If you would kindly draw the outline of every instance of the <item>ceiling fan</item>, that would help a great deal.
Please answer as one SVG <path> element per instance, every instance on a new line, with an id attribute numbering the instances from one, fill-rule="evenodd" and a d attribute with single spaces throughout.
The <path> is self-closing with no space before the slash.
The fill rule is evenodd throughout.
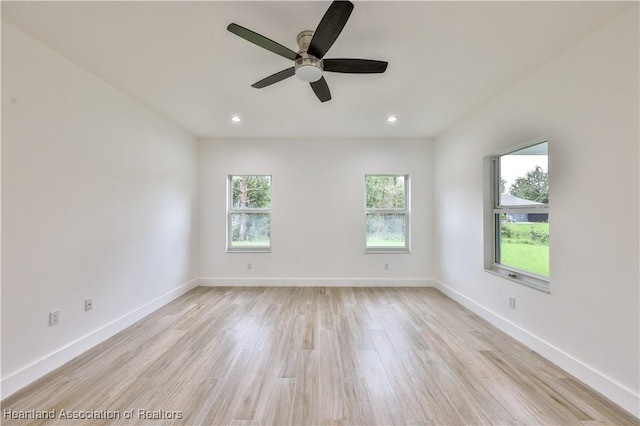
<path id="1" fill-rule="evenodd" d="M 389 63 L 383 61 L 364 59 L 322 59 L 334 43 L 344 27 L 354 7 L 350 1 L 333 1 L 321 20 L 315 31 L 306 30 L 299 33 L 297 37 L 299 48 L 297 53 L 278 43 L 248 29 L 233 23 L 228 26 L 227 30 L 240 37 L 263 48 L 293 61 L 295 65 L 267 77 L 253 84 L 253 88 L 263 88 L 295 75 L 303 81 L 309 82 L 315 94 L 321 102 L 329 101 L 331 96 L 327 82 L 323 76 L 323 72 L 358 73 L 384 73 Z"/>

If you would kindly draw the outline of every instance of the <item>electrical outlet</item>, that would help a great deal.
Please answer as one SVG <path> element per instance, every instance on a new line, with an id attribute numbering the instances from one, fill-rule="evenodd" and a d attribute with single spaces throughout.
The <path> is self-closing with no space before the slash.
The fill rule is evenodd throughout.
<path id="1" fill-rule="evenodd" d="M 93 302 L 92 298 L 90 298 L 85 300 L 85 311 L 89 311 L 93 309 Z"/>
<path id="2" fill-rule="evenodd" d="M 384 269 L 387 270 L 389 270 L 389 264 L 387 263 L 384 264 Z"/>
<path id="3" fill-rule="evenodd" d="M 251 270 L 252 268 L 252 263 L 247 263 L 247 270 Z"/>
<path id="4" fill-rule="evenodd" d="M 58 310 L 56 311 L 50 312 L 49 321 L 49 326 L 54 326 L 58 324 L 59 324 L 60 318 L 60 311 Z"/>
<path id="5" fill-rule="evenodd" d="M 511 296 L 509 296 L 509 307 L 513 309 L 517 308 L 516 307 L 516 301 L 515 297 Z"/>

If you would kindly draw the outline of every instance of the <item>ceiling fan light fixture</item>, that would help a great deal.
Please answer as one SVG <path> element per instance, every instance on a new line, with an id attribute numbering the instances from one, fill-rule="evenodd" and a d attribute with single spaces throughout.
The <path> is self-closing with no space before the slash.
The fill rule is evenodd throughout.
<path id="1" fill-rule="evenodd" d="M 320 80 L 323 74 L 323 65 L 322 60 L 308 54 L 305 50 L 302 50 L 298 53 L 299 57 L 294 61 L 295 74 L 300 80 L 311 83 Z"/>
<path id="2" fill-rule="evenodd" d="M 295 73 L 297 77 L 301 80 L 309 83 L 319 81 L 322 77 L 322 70 L 314 65 L 309 64 L 307 65 L 302 65 L 296 68 Z"/>

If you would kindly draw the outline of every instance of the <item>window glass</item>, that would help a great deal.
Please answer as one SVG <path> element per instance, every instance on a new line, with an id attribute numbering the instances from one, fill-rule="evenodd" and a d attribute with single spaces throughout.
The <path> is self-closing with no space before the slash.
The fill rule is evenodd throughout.
<path id="1" fill-rule="evenodd" d="M 366 176 L 366 209 L 386 209 L 390 210 L 397 209 L 404 210 L 406 205 L 405 186 L 405 176 Z"/>
<path id="2" fill-rule="evenodd" d="M 500 220 L 499 227 L 500 236 L 499 259 L 498 263 L 524 271 L 547 277 L 549 276 L 549 227 L 548 222 L 539 222 L 537 223 Z"/>
<path id="3" fill-rule="evenodd" d="M 231 213 L 231 247 L 269 247 L 270 243 L 270 213 Z"/>
<path id="4" fill-rule="evenodd" d="M 406 247 L 406 215 L 403 213 L 369 213 L 366 218 L 367 220 L 367 247 L 398 247 L 402 248 Z"/>
<path id="5" fill-rule="evenodd" d="M 548 204 L 548 142 L 540 144 L 513 152 L 499 157 L 499 178 L 500 197 L 498 201 L 500 206 L 522 206 Z"/>
<path id="6" fill-rule="evenodd" d="M 271 176 L 231 176 L 232 188 L 232 208 L 237 209 L 266 208 L 271 208 Z"/>

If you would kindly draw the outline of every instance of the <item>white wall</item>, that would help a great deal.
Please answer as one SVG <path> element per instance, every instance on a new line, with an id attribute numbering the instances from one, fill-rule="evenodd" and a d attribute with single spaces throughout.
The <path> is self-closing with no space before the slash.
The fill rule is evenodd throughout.
<path id="1" fill-rule="evenodd" d="M 437 273 L 441 289 L 530 346 L 636 415 L 640 416 L 639 386 L 640 366 L 639 255 L 639 59 L 638 8 L 637 3 L 625 13 L 456 125 L 436 140 L 434 151 Z M 487 273 L 483 270 L 482 199 L 482 157 L 542 136 L 549 138 L 550 168 L 551 295 L 542 293 Z M 507 308 L 508 295 L 517 297 L 517 310 Z"/>
<path id="2" fill-rule="evenodd" d="M 200 228 L 199 270 L 202 284 L 225 285 L 427 285 L 432 276 L 432 143 L 427 140 L 312 140 L 261 140 L 201 140 L 199 147 L 199 212 Z M 412 254 L 365 254 L 364 174 L 410 174 L 412 190 Z M 226 183 L 228 174 L 272 174 L 272 253 L 226 253 L 225 227 L 226 219 Z M 389 263 L 389 271 L 384 270 L 384 263 Z M 246 270 L 250 261 L 252 269 Z"/>
<path id="3" fill-rule="evenodd" d="M 196 222 L 196 168 L 197 142 L 192 136 L 19 31 L 12 25 L 2 22 L 2 391 L 5 396 L 109 336 L 192 286 L 195 278 Z M 49 311 L 61 310 L 60 325 L 48 327 Z M 84 313 L 84 298 L 94 299 L 94 310 Z"/>

